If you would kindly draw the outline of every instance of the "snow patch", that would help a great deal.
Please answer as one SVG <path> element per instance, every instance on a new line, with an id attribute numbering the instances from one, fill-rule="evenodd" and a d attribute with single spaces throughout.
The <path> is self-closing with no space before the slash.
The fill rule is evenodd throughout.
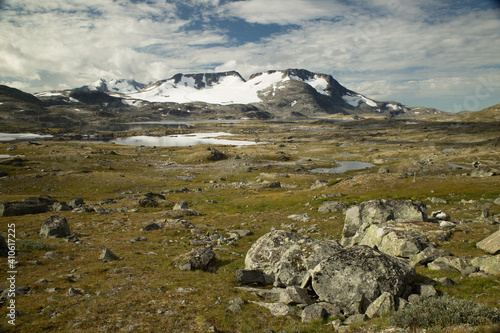
<path id="1" fill-rule="evenodd" d="M 377 107 L 377 106 L 376 102 L 361 95 L 343 95 L 342 97 L 346 103 L 347 103 L 357 108 L 360 103 L 365 103 L 370 106 L 373 107 Z"/>

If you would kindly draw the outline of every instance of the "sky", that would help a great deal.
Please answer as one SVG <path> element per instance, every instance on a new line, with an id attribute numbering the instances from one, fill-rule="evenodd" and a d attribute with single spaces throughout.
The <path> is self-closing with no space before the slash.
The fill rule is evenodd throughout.
<path id="1" fill-rule="evenodd" d="M 424 106 L 450 112 L 479 110 L 500 102 L 500 0 L 194 0 L 0 0 L 0 83 L 32 93 L 42 91 L 73 88 L 91 83 L 99 79 L 125 78 L 147 83 L 169 78 L 177 73 L 199 73 L 235 70 L 245 78 L 259 72 L 291 68 L 301 68 L 331 75 L 344 86 L 375 100 L 400 102 L 409 106 Z"/>

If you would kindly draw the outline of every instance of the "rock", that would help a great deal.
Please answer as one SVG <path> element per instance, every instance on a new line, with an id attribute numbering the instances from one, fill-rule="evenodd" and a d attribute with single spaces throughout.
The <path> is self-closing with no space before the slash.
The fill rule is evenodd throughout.
<path id="1" fill-rule="evenodd" d="M 161 228 L 161 226 L 159 224 L 155 223 L 151 223 L 147 225 L 142 228 L 141 227 L 141 231 L 147 231 L 160 230 Z"/>
<path id="2" fill-rule="evenodd" d="M 272 315 L 277 317 L 281 316 L 285 316 L 289 315 L 296 316 L 298 315 L 297 311 L 291 307 L 283 303 L 270 303 L 260 302 L 250 301 L 253 303 L 258 305 L 269 309 Z"/>
<path id="3" fill-rule="evenodd" d="M 393 295 L 387 292 L 383 292 L 376 300 L 369 305 L 365 313 L 369 318 L 381 317 L 385 314 L 395 311 L 395 303 Z"/>
<path id="4" fill-rule="evenodd" d="M 477 257 L 470 261 L 471 265 L 479 267 L 481 270 L 487 273 L 496 275 L 500 273 L 500 255 L 496 255 L 494 256 L 489 256 Z"/>
<path id="5" fill-rule="evenodd" d="M 313 320 L 322 319 L 327 318 L 328 314 L 324 306 L 323 307 L 320 303 L 316 303 L 305 307 L 301 313 L 301 321 L 304 322 L 309 322 Z"/>
<path id="6" fill-rule="evenodd" d="M 319 212 L 324 214 L 334 212 L 341 211 L 347 208 L 346 204 L 340 201 L 326 201 L 328 202 L 324 202 L 318 209 L 318 213 Z"/>
<path id="7" fill-rule="evenodd" d="M 487 253 L 495 255 L 500 253 L 500 230 L 477 243 L 476 246 Z"/>
<path id="8" fill-rule="evenodd" d="M 415 304 L 420 303 L 421 299 L 420 295 L 415 294 L 411 294 L 408 298 L 408 302 L 411 304 Z"/>
<path id="9" fill-rule="evenodd" d="M 0 257 L 8 257 L 8 255 L 9 249 L 4 237 L 0 235 Z"/>
<path id="10" fill-rule="evenodd" d="M 189 253 L 182 255 L 177 258 L 178 266 L 183 270 L 200 270 L 209 271 L 214 269 L 213 264 L 215 260 L 215 254 L 212 248 L 208 247 L 193 248 Z"/>
<path id="11" fill-rule="evenodd" d="M 172 209 L 172 210 L 185 209 L 189 209 L 189 206 L 187 201 L 181 201 L 177 203 L 176 203 Z"/>
<path id="12" fill-rule="evenodd" d="M 263 188 L 281 188 L 281 185 L 280 181 L 272 181 L 274 182 L 269 182 L 264 185 Z"/>
<path id="13" fill-rule="evenodd" d="M 309 295 L 306 289 L 295 286 L 288 286 L 281 295 L 280 300 L 281 303 L 290 304 L 305 304 L 309 305 L 313 303 L 313 302 Z"/>
<path id="14" fill-rule="evenodd" d="M 30 214 L 35 214 L 44 213 L 50 211 L 53 204 L 57 201 L 47 196 L 41 196 L 39 197 L 31 197 L 27 198 L 22 202 L 6 202 L 0 203 L 0 216 L 18 216 Z"/>
<path id="15" fill-rule="evenodd" d="M 496 170 L 488 168 L 480 168 L 472 171 L 470 176 L 473 177 L 489 177 L 497 175 L 498 173 Z"/>
<path id="16" fill-rule="evenodd" d="M 456 285 L 456 282 L 451 279 L 447 277 L 444 277 L 436 279 L 436 281 L 443 285 L 448 285 L 446 286 L 452 285 Z"/>
<path id="17" fill-rule="evenodd" d="M 436 220 L 443 221 L 450 221 L 451 219 L 449 215 L 440 210 L 431 213 L 431 218 Z"/>
<path id="18" fill-rule="evenodd" d="M 361 324 L 367 320 L 368 320 L 368 317 L 364 314 L 357 314 L 350 316 L 342 323 L 345 325 L 357 325 Z"/>
<path id="19" fill-rule="evenodd" d="M 268 278 L 266 282 L 266 276 L 259 270 L 237 270 L 236 275 L 237 281 L 242 284 L 246 285 L 249 284 L 260 284 L 264 285 L 269 283 L 269 279 Z M 274 282 L 271 279 L 270 283 Z"/>
<path id="20" fill-rule="evenodd" d="M 293 214 L 288 216 L 288 218 L 293 220 L 295 221 L 302 222 L 306 223 L 310 221 L 310 218 L 308 214 L 306 213 L 302 213 L 304 214 Z"/>
<path id="21" fill-rule="evenodd" d="M 420 252 L 428 246 L 428 242 L 425 236 L 420 233 L 396 229 L 395 227 L 387 226 L 372 225 L 366 229 L 364 235 L 359 241 L 359 245 L 366 245 L 371 247 L 375 247 L 382 252 L 392 256 L 407 258 Z"/>
<path id="22" fill-rule="evenodd" d="M 102 252 L 98 259 L 100 259 L 104 261 L 114 260 L 118 260 L 119 259 L 112 251 L 107 248 L 105 248 Z"/>
<path id="23" fill-rule="evenodd" d="M 340 307 L 347 314 L 355 314 L 364 313 L 370 304 L 374 301 L 384 292 L 390 293 L 394 298 L 402 296 L 407 286 L 413 280 L 416 270 L 404 262 L 366 246 L 356 246 L 342 249 L 321 262 L 311 271 L 312 288 L 322 301 L 330 302 Z"/>
<path id="24" fill-rule="evenodd" d="M 76 198 L 72 200 L 71 200 L 69 204 L 69 206 L 73 209 L 83 206 L 85 204 L 83 199 L 81 198 Z"/>
<path id="25" fill-rule="evenodd" d="M 211 147 L 210 152 L 206 159 L 210 161 L 218 161 L 223 160 L 228 158 L 228 157 L 225 153 L 221 152 L 214 148 L 212 148 Z"/>
<path id="26" fill-rule="evenodd" d="M 427 209 L 424 203 L 418 201 L 408 200 L 389 200 L 381 199 L 375 200 L 367 201 L 347 209 L 345 215 L 345 222 L 342 236 L 341 245 L 348 246 L 358 244 L 367 229 L 374 224 L 381 224 L 388 221 L 403 222 L 424 222 L 428 220 Z"/>
<path id="27" fill-rule="evenodd" d="M 437 296 L 437 292 L 433 285 L 420 283 L 416 283 L 418 284 L 415 284 L 413 290 L 414 288 L 415 293 L 421 297 L 422 298 Z"/>
<path id="28" fill-rule="evenodd" d="M 61 257 L 58 253 L 51 251 L 47 252 L 46 252 L 44 256 L 43 257 L 43 258 L 48 259 L 55 259 Z"/>
<path id="29" fill-rule="evenodd" d="M 230 302 L 230 306 L 228 308 L 229 311 L 233 313 L 236 313 L 241 312 L 242 309 L 241 306 L 244 302 L 243 301 L 240 297 L 238 297 L 236 298 Z"/>
<path id="30" fill-rule="evenodd" d="M 263 288 L 243 287 L 236 287 L 238 290 L 251 293 L 260 297 L 267 300 L 274 302 L 279 302 L 282 297 L 282 296 L 285 291 L 285 289 L 281 288 L 277 288 L 267 289 Z"/>
<path id="31" fill-rule="evenodd" d="M 69 211 L 73 209 L 69 206 L 69 205 L 64 202 L 55 202 L 52 206 L 51 210 L 54 211 Z"/>
<path id="32" fill-rule="evenodd" d="M 288 286 L 293 285 L 300 286 L 307 275 L 308 270 L 312 269 L 320 262 L 340 250 L 341 246 L 335 241 L 321 241 L 282 230 L 275 230 L 260 237 L 250 248 L 245 258 L 245 269 L 250 270 L 257 269 L 261 271 L 272 278 L 277 286 L 281 285 Z"/>
<path id="33" fill-rule="evenodd" d="M 427 247 L 422 251 L 417 254 L 410 257 L 410 262 L 412 266 L 421 265 L 425 265 L 431 262 L 440 257 L 445 256 L 449 256 L 452 254 L 449 252 L 441 249 L 437 249 L 433 247 Z"/>
<path id="34" fill-rule="evenodd" d="M 466 261 L 464 259 L 450 256 L 444 256 L 436 259 L 431 263 L 428 264 L 428 267 L 431 269 L 436 266 L 440 267 L 440 269 L 452 269 L 459 271 L 463 271 L 468 265 Z"/>
<path id="35" fill-rule="evenodd" d="M 237 234 L 240 237 L 245 237 L 249 236 L 253 234 L 252 231 L 248 230 L 231 230 L 228 232 L 233 233 Z"/>
<path id="36" fill-rule="evenodd" d="M 58 216 L 51 216 L 43 223 L 40 230 L 40 234 L 41 238 L 46 238 L 50 237 L 63 238 L 71 235 L 71 231 L 70 233 L 70 228 L 66 219 L 66 218 Z"/>
<path id="37" fill-rule="evenodd" d="M 69 288 L 68 292 L 68 296 L 75 296 L 84 294 L 84 291 L 82 289 L 78 288 Z"/>
<path id="38" fill-rule="evenodd" d="M 480 271 L 480 268 L 476 266 L 470 266 L 466 268 L 462 271 L 463 276 L 464 275 L 470 276 L 469 275 Z"/>
<path id="39" fill-rule="evenodd" d="M 456 224 L 452 222 L 446 221 L 441 221 L 439 224 L 440 227 L 446 229 L 451 229 L 456 227 Z"/>

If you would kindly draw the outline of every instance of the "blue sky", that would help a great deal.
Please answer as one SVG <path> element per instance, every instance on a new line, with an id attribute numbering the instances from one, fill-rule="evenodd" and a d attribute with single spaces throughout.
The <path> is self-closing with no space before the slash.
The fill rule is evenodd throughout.
<path id="1" fill-rule="evenodd" d="M 100 78 L 133 78 L 143 83 L 168 78 L 177 73 L 191 73 L 236 70 L 246 79 L 251 74 L 273 69 L 302 68 L 331 75 L 346 87 L 377 100 L 393 100 L 412 106 L 434 107 L 445 111 L 478 110 L 500 102 L 500 6 L 498 1 L 488 0 L 286 0 L 43 0 L 0 0 L 0 82 L 29 92 L 72 88 L 93 82 Z"/>

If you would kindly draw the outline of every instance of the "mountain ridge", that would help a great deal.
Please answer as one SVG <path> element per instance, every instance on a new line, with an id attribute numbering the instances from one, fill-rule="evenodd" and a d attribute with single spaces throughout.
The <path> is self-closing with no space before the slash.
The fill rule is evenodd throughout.
<path id="1" fill-rule="evenodd" d="M 49 105 L 75 104 L 98 105 L 117 108 L 133 107 L 139 110 L 152 108 L 156 104 L 174 103 L 183 106 L 176 108 L 189 110 L 190 106 L 204 104 L 204 109 L 220 109 L 225 106 L 224 116 L 230 116 L 226 108 L 258 110 L 274 118 L 293 117 L 313 117 L 336 114 L 347 115 L 373 114 L 385 117 L 412 115 L 412 108 L 397 102 L 377 101 L 345 87 L 329 74 L 311 72 L 305 69 L 291 68 L 282 70 L 270 70 L 253 74 L 246 80 L 236 71 L 185 74 L 178 73 L 169 78 L 145 84 L 131 79 L 100 79 L 88 85 L 68 90 L 38 93 L 34 95 Z M 76 92 L 89 92 L 84 95 L 85 101 L 78 100 Z M 107 94 L 114 98 L 108 100 L 96 92 Z M 434 109 L 426 109 L 428 113 L 439 113 Z M 169 114 L 180 114 L 174 110 Z"/>

